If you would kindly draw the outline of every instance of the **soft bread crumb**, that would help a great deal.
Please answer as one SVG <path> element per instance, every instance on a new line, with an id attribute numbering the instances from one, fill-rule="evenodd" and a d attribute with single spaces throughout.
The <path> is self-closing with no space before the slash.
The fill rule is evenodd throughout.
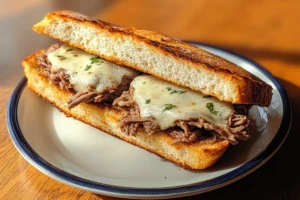
<path id="1" fill-rule="evenodd" d="M 62 11 L 49 13 L 44 20 L 34 26 L 34 30 L 41 33 L 57 39 L 70 45 L 84 50 L 120 65 L 124 65 L 155 76 L 181 86 L 187 87 L 205 94 L 214 96 L 221 100 L 237 104 L 255 104 L 265 106 L 270 104 L 272 96 L 272 88 L 268 85 L 256 77 L 240 67 L 230 62 L 201 49 L 160 34 L 149 31 L 118 27 L 99 20 L 92 20 L 85 16 L 72 12 Z"/>

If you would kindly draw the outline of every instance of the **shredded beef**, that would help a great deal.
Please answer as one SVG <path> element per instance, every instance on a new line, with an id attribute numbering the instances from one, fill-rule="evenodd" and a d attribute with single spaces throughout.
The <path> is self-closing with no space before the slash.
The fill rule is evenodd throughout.
<path id="1" fill-rule="evenodd" d="M 183 121 L 180 121 L 176 124 L 183 130 L 173 130 L 170 134 L 174 139 L 175 137 L 175 143 L 180 142 L 193 143 L 197 141 L 198 140 L 198 136 L 200 136 L 201 132 L 191 131 L 190 132 L 189 124 L 187 122 Z"/>
<path id="2" fill-rule="evenodd" d="M 126 76 L 125 75 L 122 79 L 121 83 L 117 89 L 111 88 L 107 88 L 107 89 L 100 92 L 96 92 L 94 88 L 92 86 L 85 90 L 77 93 L 69 99 L 68 103 L 68 107 L 71 108 L 75 107 L 76 106 L 81 103 L 86 102 L 93 102 L 97 103 L 104 102 L 111 102 L 119 96 L 121 95 L 121 91 L 124 90 L 128 89 L 131 79 L 130 79 Z"/>
<path id="3" fill-rule="evenodd" d="M 131 98 L 126 101 L 126 98 L 131 95 L 129 95 L 129 91 L 125 91 L 122 96 L 114 101 L 113 104 L 115 107 L 116 105 L 123 106 L 131 106 L 129 110 L 127 111 L 123 117 L 120 122 L 122 130 L 129 135 L 135 135 L 137 131 L 138 127 L 144 127 L 147 132 L 147 133 L 152 134 L 152 133 L 160 131 L 160 127 L 158 123 L 155 122 L 153 117 L 140 118 L 139 109 L 137 105 L 131 99 Z M 123 101 L 119 100 L 123 98 Z M 135 124 L 134 126 L 131 124 Z"/>
<path id="4" fill-rule="evenodd" d="M 90 85 L 90 87 L 83 91 L 78 92 L 73 95 L 68 101 L 68 108 L 72 108 L 83 102 L 93 102 L 97 103 L 104 102 L 111 102 L 122 94 L 123 91 L 128 90 L 131 79 L 125 75 L 122 79 L 121 84 L 116 88 L 108 88 L 100 92 L 95 91 L 94 85 Z M 50 53 L 58 49 L 60 46 L 59 44 L 55 44 L 50 46 L 47 50 L 45 54 L 38 55 L 37 62 L 42 68 L 42 75 L 48 78 L 50 82 L 57 85 L 62 89 L 68 91 L 75 92 L 72 85 L 69 81 L 69 75 L 62 69 L 58 71 L 52 70 L 52 66 L 47 56 Z"/>
<path id="5" fill-rule="evenodd" d="M 124 91 L 120 97 L 114 100 L 113 105 L 114 106 L 126 107 L 130 107 L 135 105 L 135 103 L 132 99 L 130 93 L 130 91 Z"/>
<path id="6" fill-rule="evenodd" d="M 174 143 L 180 142 L 189 143 L 193 143 L 200 140 L 204 138 L 204 132 L 208 132 L 214 137 L 228 140 L 232 144 L 237 144 L 241 140 L 246 140 L 250 137 L 245 130 L 249 126 L 250 120 L 246 116 L 238 113 L 233 110 L 228 119 L 228 126 L 221 126 L 213 124 L 206 122 L 203 118 L 186 120 L 180 120 L 176 122 L 176 128 L 171 128 L 169 131 L 171 136 L 175 139 Z M 121 121 L 121 127 L 124 132 L 130 135 L 135 135 L 139 128 L 143 128 L 149 133 L 155 133 L 161 131 L 159 124 L 155 122 L 154 118 L 150 117 L 144 118 L 140 116 L 140 112 L 138 107 L 132 98 L 133 90 L 131 87 L 130 90 L 123 92 L 123 94 L 113 102 L 113 105 L 123 108 L 126 108 L 127 111 L 123 117 Z M 241 109 L 247 112 L 247 108 Z"/>
<path id="7" fill-rule="evenodd" d="M 69 79 L 69 75 L 63 70 L 55 71 L 55 72 L 51 70 L 52 66 L 47 57 L 47 55 L 48 53 L 56 50 L 59 46 L 58 44 L 54 44 L 47 50 L 47 54 L 42 54 L 38 56 L 37 63 L 38 64 L 43 67 L 42 70 L 42 75 L 48 78 L 51 82 L 52 83 L 57 85 L 62 89 L 68 91 L 73 91 L 73 87 L 71 83 L 70 85 Z"/>

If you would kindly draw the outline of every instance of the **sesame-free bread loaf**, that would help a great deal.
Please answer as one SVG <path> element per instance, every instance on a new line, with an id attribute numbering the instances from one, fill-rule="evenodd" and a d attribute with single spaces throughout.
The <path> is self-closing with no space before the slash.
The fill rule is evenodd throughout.
<path id="1" fill-rule="evenodd" d="M 272 87 L 242 68 L 224 59 L 199 48 L 172 38 L 150 31 L 131 28 L 125 28 L 110 24 L 104 21 L 92 19 L 86 16 L 70 11 L 58 11 L 47 14 L 43 20 L 34 26 L 34 30 L 39 33 L 47 35 L 70 45 L 84 50 L 92 54 L 97 55 L 104 59 L 111 61 L 117 64 L 129 67 L 181 86 L 187 87 L 207 95 L 211 95 L 216 97 L 222 101 L 230 102 L 234 104 L 253 104 L 263 106 L 269 106 L 272 96 Z"/>

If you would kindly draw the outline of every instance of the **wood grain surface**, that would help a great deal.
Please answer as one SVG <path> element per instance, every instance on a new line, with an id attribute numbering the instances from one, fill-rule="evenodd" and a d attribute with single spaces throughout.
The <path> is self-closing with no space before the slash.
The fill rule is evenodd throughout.
<path id="1" fill-rule="evenodd" d="M 264 67 L 280 80 L 289 95 L 293 109 L 293 122 L 289 137 L 278 153 L 260 169 L 243 179 L 229 186 L 204 194 L 185 198 L 188 199 L 300 199 L 300 163 L 298 162 L 300 153 L 300 105 L 300 25 L 300 0 L 281 1 L 277 0 L 259 1 L 237 0 L 233 1 L 223 0 L 212 1 L 208 0 L 145 0 L 113 1 L 105 0 L 99 1 L 93 0 L 89 1 L 71 0 L 61 1 L 57 0 L 49 1 L 36 0 L 20 1 L 15 0 L 7 1 L 2 0 L 3 5 L 0 9 L 1 43 L 0 68 L 0 199 L 16 200 L 23 199 L 117 199 L 87 192 L 65 185 L 47 177 L 41 173 L 24 160 L 14 147 L 9 137 L 5 120 L 7 103 L 12 90 L 23 75 L 20 65 L 22 58 L 39 48 L 43 48 L 53 42 L 49 39 L 35 34 L 31 29 L 32 25 L 41 19 L 46 12 L 59 9 L 72 9 L 117 24 L 153 30 L 162 33 L 181 39 L 198 41 L 220 46 L 231 50 L 253 59 Z"/>

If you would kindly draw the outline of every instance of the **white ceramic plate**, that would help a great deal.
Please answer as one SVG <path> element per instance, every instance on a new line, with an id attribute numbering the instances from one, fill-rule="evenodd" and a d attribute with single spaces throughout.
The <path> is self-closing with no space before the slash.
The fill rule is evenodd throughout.
<path id="1" fill-rule="evenodd" d="M 198 172 L 185 170 L 153 154 L 108 135 L 87 125 L 66 116 L 38 97 L 25 87 L 26 79 L 22 80 L 12 95 L 8 107 L 7 120 L 11 138 L 19 152 L 37 169 L 51 177 L 66 184 L 86 190 L 111 196 L 134 198 L 168 198 L 192 195 L 209 191 L 229 184 L 254 171 L 271 158 L 280 147 L 287 136 L 291 120 L 291 110 L 288 98 L 284 90 L 273 76 L 259 65 L 248 59 L 223 49 L 207 45 L 193 43 L 239 65 L 268 83 L 273 87 L 272 105 L 268 108 L 263 108 L 255 106 L 250 110 L 250 117 L 256 120 L 256 127 L 251 130 L 251 140 L 229 149 L 220 162 L 210 169 Z"/>

